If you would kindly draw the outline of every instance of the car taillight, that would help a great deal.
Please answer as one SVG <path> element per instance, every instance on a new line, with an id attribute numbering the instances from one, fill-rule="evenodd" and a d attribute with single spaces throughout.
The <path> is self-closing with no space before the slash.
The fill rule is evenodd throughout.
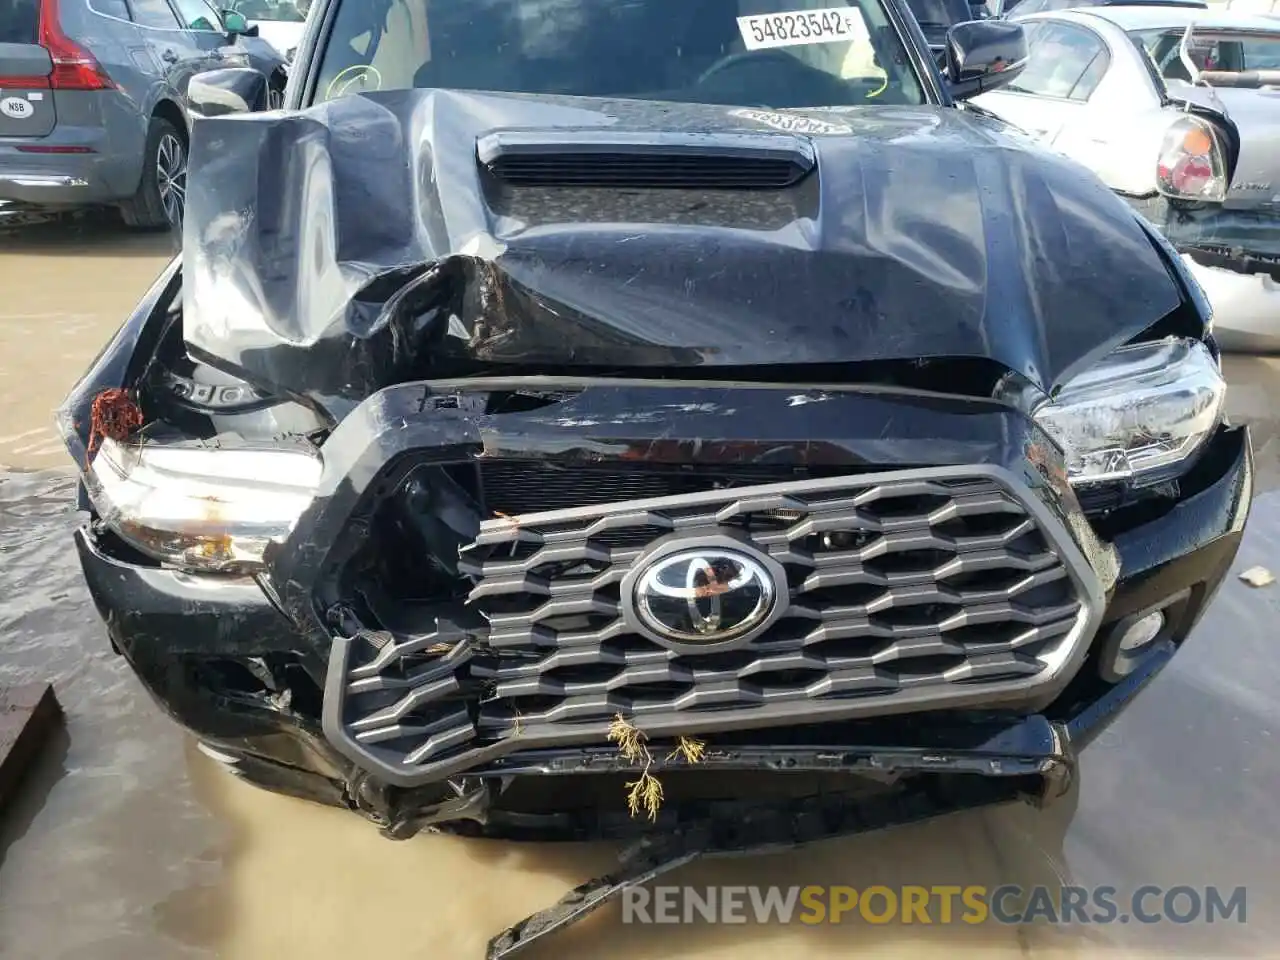
<path id="1" fill-rule="evenodd" d="M 1176 199 L 1221 202 L 1225 197 L 1228 185 L 1224 150 L 1216 131 L 1208 122 L 1192 116 L 1182 116 L 1167 129 L 1160 151 L 1157 166 L 1157 188 L 1162 195 Z"/>
<path id="2" fill-rule="evenodd" d="M 96 90 L 113 89 L 115 85 L 94 56 L 63 33 L 58 19 L 58 0 L 41 0 L 40 9 L 39 42 L 48 52 L 53 64 L 52 70 L 42 85 L 59 90 Z"/>
<path id="3" fill-rule="evenodd" d="M 89 154 L 95 152 L 92 147 L 80 146 L 70 146 L 35 144 L 21 144 L 16 146 L 16 151 L 21 153 L 66 155 L 81 154 Z"/>
<path id="4" fill-rule="evenodd" d="M 20 88 L 49 88 L 49 77 L 45 75 L 38 76 L 28 75 L 14 75 L 0 74 L 0 90 Z"/>

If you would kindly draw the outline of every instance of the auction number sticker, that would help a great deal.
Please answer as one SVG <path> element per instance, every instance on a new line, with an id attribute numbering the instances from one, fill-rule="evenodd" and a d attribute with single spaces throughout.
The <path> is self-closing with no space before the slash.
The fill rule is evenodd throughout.
<path id="1" fill-rule="evenodd" d="M 730 111 L 730 115 L 741 119 L 750 120 L 784 132 L 825 135 L 850 135 L 854 130 L 849 124 L 830 122 L 810 117 L 744 108 Z"/>
<path id="2" fill-rule="evenodd" d="M 844 41 L 853 41 L 868 37 L 869 33 L 858 9 L 850 7 L 751 15 L 736 18 L 745 48 L 751 50 Z"/>
<path id="3" fill-rule="evenodd" d="M 34 109 L 28 101 L 20 97 L 8 97 L 0 100 L 0 112 L 11 119 L 26 119 L 33 115 Z"/>

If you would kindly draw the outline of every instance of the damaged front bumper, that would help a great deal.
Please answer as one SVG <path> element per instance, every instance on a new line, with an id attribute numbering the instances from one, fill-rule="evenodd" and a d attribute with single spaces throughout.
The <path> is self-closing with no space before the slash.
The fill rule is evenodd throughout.
<path id="1" fill-rule="evenodd" d="M 1271 354 L 1280 352 L 1280 255 L 1268 258 L 1256 257 L 1239 250 L 1216 247 L 1186 247 L 1182 255 L 1190 272 L 1200 284 L 1213 307 L 1215 318 L 1215 337 L 1222 349 L 1229 352 Z M 1280 222 L 1273 229 L 1280 233 Z"/>
<path id="2" fill-rule="evenodd" d="M 742 771 L 889 781 L 902 790 L 925 774 L 939 810 L 956 798 L 1054 797 L 1071 778 L 1075 752 L 1104 728 L 1180 647 L 1228 571 L 1248 512 L 1252 471 L 1246 430 L 1222 426 L 1168 499 L 1123 506 L 1090 523 L 1031 420 L 1001 404 L 832 387 L 627 381 L 411 383 L 381 391 L 350 414 L 325 442 L 320 494 L 263 573 L 252 576 L 180 573 L 145 560 L 96 521 L 76 535 L 89 587 L 115 643 L 159 702 L 234 773 L 278 790 L 355 808 L 398 837 L 428 827 L 527 839 L 571 839 L 704 829 L 740 794 L 717 795 L 721 775 Z M 726 536 L 784 567 L 791 603 L 761 646 L 701 653 L 664 649 L 629 627 L 618 587 L 632 566 L 670 538 Z M 647 734 L 669 798 L 652 823 L 629 817 L 619 789 L 603 795 L 520 796 L 519 784 L 620 780 L 636 772 L 605 742 L 612 716 L 624 712 Z M 685 733 L 703 738 L 707 751 L 696 767 L 667 755 Z M 1159 611 L 1159 631 L 1122 659 L 1128 628 Z M 853 829 L 815 813 L 822 832 Z"/>
<path id="3" fill-rule="evenodd" d="M 1155 223 L 1176 250 L 1205 293 L 1213 309 L 1215 338 L 1222 349 L 1229 352 L 1280 353 L 1280 241 L 1280 210 L 1235 210 L 1207 204 L 1199 208 L 1179 208 L 1160 196 L 1132 202 L 1135 207 Z"/>

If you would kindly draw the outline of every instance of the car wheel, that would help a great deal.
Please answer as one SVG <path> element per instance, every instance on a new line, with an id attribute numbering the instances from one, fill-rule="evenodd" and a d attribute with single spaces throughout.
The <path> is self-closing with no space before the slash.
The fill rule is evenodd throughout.
<path id="1" fill-rule="evenodd" d="M 273 81 L 269 86 L 267 98 L 267 110 L 272 111 L 283 109 L 285 94 L 285 83 L 282 81 Z"/>
<path id="2" fill-rule="evenodd" d="M 136 194 L 120 206 L 122 217 L 127 225 L 142 228 L 168 227 L 180 230 L 184 213 L 187 171 L 187 138 L 169 121 L 159 116 L 151 120 L 148 132 L 142 177 Z"/>

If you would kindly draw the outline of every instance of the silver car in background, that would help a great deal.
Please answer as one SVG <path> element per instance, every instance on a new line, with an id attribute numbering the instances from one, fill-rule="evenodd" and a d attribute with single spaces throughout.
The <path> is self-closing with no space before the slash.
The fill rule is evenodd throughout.
<path id="1" fill-rule="evenodd" d="M 1046 146 L 1083 164 L 1154 223 L 1186 261 L 1213 305 L 1217 340 L 1226 350 L 1280 353 L 1280 20 L 1216 10 L 1137 5 L 1081 8 L 1016 18 L 1027 31 L 1031 63 L 1012 85 L 974 98 L 975 103 L 1027 132 Z"/>
<path id="2" fill-rule="evenodd" d="M 273 71 L 269 46 L 244 45 L 252 31 L 239 14 L 223 14 L 203 0 L 0 0 L 0 212 L 105 204 L 116 205 L 127 225 L 161 228 L 181 222 L 185 196 L 188 134 L 187 88 L 192 75 L 224 66 L 250 66 Z"/>

